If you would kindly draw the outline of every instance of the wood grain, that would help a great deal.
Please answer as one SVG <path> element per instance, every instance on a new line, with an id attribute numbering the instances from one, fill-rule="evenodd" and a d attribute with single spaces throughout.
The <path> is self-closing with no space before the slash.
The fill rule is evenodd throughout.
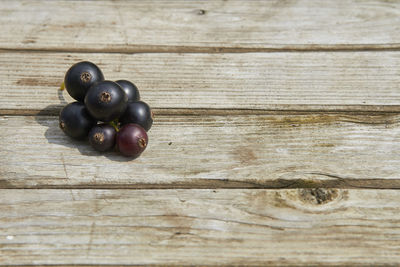
<path id="1" fill-rule="evenodd" d="M 280 50 L 390 49 L 400 49 L 399 27 L 400 23 L 400 3 L 396 1 L 356 1 L 352 0 L 338 1 L 308 0 L 270 1 L 248 1 L 244 4 L 239 1 L 98 1 L 94 4 L 89 1 L 0 1 L 0 48 L 9 49 L 23 49 L 63 51 L 143 52 L 231 52 Z"/>
<path id="2" fill-rule="evenodd" d="M 274 190 L 240 190 L 0 190 L 0 264 L 142 264 L 213 265 L 217 264 L 254 265 L 274 264 L 279 265 L 341 264 L 396 265 L 400 260 L 400 231 L 398 226 L 400 219 L 398 201 L 400 194 L 399 190 L 346 190 L 324 189 Z"/>
<path id="3" fill-rule="evenodd" d="M 141 265 L 145 264 L 194 265 L 395 265 L 400 262 L 399 197 L 400 179 L 400 67 L 400 1 L 329 1 L 318 0 L 252 1 L 132 1 L 17 1 L 5 0 L 0 4 L 0 265 Z M 64 92 L 57 90 L 68 67 L 80 60 L 91 60 L 101 67 L 107 79 L 130 79 L 138 85 L 143 100 L 152 106 L 156 114 L 155 124 L 149 133 L 149 148 L 136 160 L 125 159 L 116 152 L 97 153 L 85 142 L 74 141 L 65 136 L 58 127 L 57 115 L 61 107 L 73 100 Z"/>
<path id="4" fill-rule="evenodd" d="M 336 114 L 212 116 L 160 116 L 156 116 L 155 123 L 149 133 L 149 146 L 142 156 L 135 160 L 129 160 L 114 152 L 104 154 L 96 152 L 85 142 L 72 141 L 58 128 L 58 117 L 2 116 L 0 121 L 0 187 L 5 188 L 237 188 L 327 187 L 400 188 L 400 175 L 398 166 L 400 165 L 400 136 L 399 115 L 359 115 L 355 116 Z"/>
<path id="5" fill-rule="evenodd" d="M 88 60 L 95 62 L 102 68 L 106 78 L 111 80 L 128 79 L 136 83 L 140 90 L 142 99 L 160 112 L 167 113 L 179 108 L 183 112 L 203 114 L 205 109 L 233 111 L 260 110 L 341 111 L 381 111 L 400 112 L 400 91 L 397 87 L 400 83 L 400 52 L 388 52 L 282 53 L 214 54 L 139 54 L 123 55 L 119 54 L 43 53 L 8 53 L 2 52 L 0 58 L 0 114 L 56 114 L 61 107 L 72 100 L 66 92 L 61 93 L 58 89 L 68 68 L 77 61 Z"/>

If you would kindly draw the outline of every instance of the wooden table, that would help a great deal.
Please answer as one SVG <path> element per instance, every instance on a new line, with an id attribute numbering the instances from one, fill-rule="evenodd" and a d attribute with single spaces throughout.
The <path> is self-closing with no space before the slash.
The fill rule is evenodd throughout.
<path id="1" fill-rule="evenodd" d="M 18 1 L 4 0 L 0 5 L 0 263 L 19 265 L 32 264 L 61 265 L 150 264 L 194 265 L 235 264 L 244 265 L 379 264 L 397 265 L 400 261 L 400 6 L 400 1 L 203 1 Z M 134 81 L 141 91 L 142 99 L 153 107 L 156 119 L 149 135 L 150 145 L 141 157 L 132 161 L 112 152 L 104 154 L 97 153 L 85 142 L 72 141 L 58 129 L 58 114 L 61 107 L 73 100 L 64 92 L 57 90 L 69 65 L 82 60 L 93 61 L 101 67 L 108 80 L 127 79 Z"/>

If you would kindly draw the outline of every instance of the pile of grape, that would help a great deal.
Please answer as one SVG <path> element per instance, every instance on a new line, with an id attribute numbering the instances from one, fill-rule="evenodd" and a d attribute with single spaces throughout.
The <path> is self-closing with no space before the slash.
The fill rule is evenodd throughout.
<path id="1" fill-rule="evenodd" d="M 116 148 L 122 155 L 136 158 L 144 151 L 148 143 L 147 131 L 151 128 L 153 121 L 153 114 L 150 108 L 145 102 L 141 101 L 138 89 L 134 84 L 126 80 L 119 80 L 115 82 L 105 80 L 102 72 L 96 65 L 90 62 L 84 61 L 75 64 L 68 70 L 65 76 L 63 87 L 67 89 L 69 95 L 77 101 L 67 105 L 60 111 L 59 122 L 60 128 L 69 136 L 75 139 L 82 140 L 88 138 L 93 148 L 101 152 L 110 150 Z"/>

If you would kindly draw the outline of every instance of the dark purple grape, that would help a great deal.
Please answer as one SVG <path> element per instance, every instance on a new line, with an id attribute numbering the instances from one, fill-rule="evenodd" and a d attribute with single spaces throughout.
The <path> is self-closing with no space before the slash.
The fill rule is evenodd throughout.
<path id="1" fill-rule="evenodd" d="M 62 109 L 60 113 L 59 120 L 59 124 L 60 128 L 64 131 L 64 133 L 73 138 L 78 139 L 85 139 L 87 136 L 90 130 L 96 123 L 95 119 L 90 116 L 85 107 L 83 103 L 78 102 L 74 102 L 69 104 Z"/>
<path id="2" fill-rule="evenodd" d="M 115 82 L 120 85 L 120 87 L 124 90 L 128 97 L 128 102 L 133 102 L 138 101 L 140 100 L 140 96 L 138 88 L 132 83 L 130 81 L 124 80 L 119 80 Z"/>
<path id="3" fill-rule="evenodd" d="M 86 95 L 85 99 L 85 103 L 86 107 L 91 115 L 98 120 L 105 122 L 109 122 L 114 120 L 118 118 L 125 112 L 127 105 L 128 98 L 126 94 L 117 83 L 110 81 L 104 81 L 95 84 L 91 87 Z"/>
<path id="4" fill-rule="evenodd" d="M 104 80 L 104 77 L 100 69 L 94 64 L 90 62 L 85 61 L 74 64 L 68 71 L 65 76 L 64 81 L 64 85 L 71 97 L 81 102 L 83 102 L 86 94 L 90 87 L 96 83 Z"/>
<path id="5" fill-rule="evenodd" d="M 115 144 L 116 135 L 116 131 L 115 128 L 110 125 L 106 124 L 101 124 L 94 126 L 90 131 L 88 136 L 89 138 L 89 142 L 94 149 L 101 152 L 109 150 L 113 148 Z"/>
<path id="6" fill-rule="evenodd" d="M 147 146 L 148 142 L 148 137 L 146 131 L 140 126 L 136 124 L 126 124 L 121 128 L 117 134 L 117 144 L 118 148 L 122 155 L 130 157 L 136 157 L 140 155 L 144 151 Z"/>
<path id="7" fill-rule="evenodd" d="M 124 125 L 129 123 L 133 123 L 138 124 L 144 128 L 147 132 L 150 129 L 153 123 L 153 114 L 149 106 L 145 102 L 141 101 L 137 101 L 137 102 L 128 103 L 128 107 L 127 107 L 125 112 L 120 119 L 121 124 Z"/>

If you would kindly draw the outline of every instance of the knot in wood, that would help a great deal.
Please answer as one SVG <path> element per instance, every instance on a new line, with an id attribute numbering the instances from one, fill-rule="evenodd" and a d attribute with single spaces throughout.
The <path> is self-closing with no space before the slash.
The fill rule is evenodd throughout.
<path id="1" fill-rule="evenodd" d="M 196 14 L 199 15 L 205 15 L 206 14 L 206 10 L 200 9 L 196 11 Z"/>
<path id="2" fill-rule="evenodd" d="M 311 204 L 319 205 L 324 204 L 326 204 L 334 200 L 338 197 L 339 194 L 337 189 L 312 188 L 314 189 L 301 189 L 300 192 L 300 197 L 302 201 Z"/>

